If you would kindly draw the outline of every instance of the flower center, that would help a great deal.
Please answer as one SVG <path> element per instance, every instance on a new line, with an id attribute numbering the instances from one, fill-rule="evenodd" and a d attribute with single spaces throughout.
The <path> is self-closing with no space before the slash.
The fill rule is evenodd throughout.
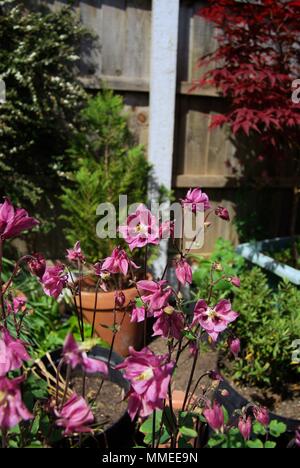
<path id="1" fill-rule="evenodd" d="M 154 375 L 153 371 L 151 367 L 149 367 L 143 372 L 134 379 L 137 381 L 141 381 L 150 380 Z"/>
<path id="2" fill-rule="evenodd" d="M 138 224 L 135 228 L 135 232 L 138 234 L 142 234 L 140 233 L 144 234 L 148 231 L 147 230 L 146 226 L 145 226 L 140 223 L 141 224 Z"/>
<path id="3" fill-rule="evenodd" d="M 164 308 L 164 312 L 168 315 L 172 315 L 174 313 L 175 309 L 171 306 L 168 306 Z"/>
<path id="4" fill-rule="evenodd" d="M 208 318 L 212 319 L 217 318 L 217 315 L 215 310 L 210 308 L 208 308 L 207 313 Z"/>

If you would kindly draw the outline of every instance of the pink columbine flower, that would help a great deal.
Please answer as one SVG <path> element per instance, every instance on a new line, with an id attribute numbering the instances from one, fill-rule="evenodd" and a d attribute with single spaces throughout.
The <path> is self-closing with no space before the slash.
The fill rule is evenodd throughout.
<path id="1" fill-rule="evenodd" d="M 108 374 L 108 369 L 107 364 L 97 359 L 89 358 L 84 347 L 84 342 L 81 348 L 76 342 L 72 334 L 70 332 L 66 338 L 63 349 L 63 356 L 64 362 L 70 365 L 72 369 L 74 369 L 79 366 L 87 373 L 100 373 L 106 375 Z"/>
<path id="2" fill-rule="evenodd" d="M 19 377 L 15 379 L 11 380 L 5 377 L 0 377 L 0 429 L 4 431 L 8 430 L 14 427 L 22 421 L 26 421 L 32 419 L 33 415 L 27 409 L 22 400 L 21 392 L 19 386 L 22 381 L 23 381 L 23 377 Z"/>
<path id="3" fill-rule="evenodd" d="M 239 339 L 237 338 L 230 338 L 228 341 L 229 347 L 231 352 L 235 358 L 238 358 L 239 354 L 241 350 L 241 344 Z"/>
<path id="4" fill-rule="evenodd" d="M 156 313 L 155 312 L 156 320 L 153 326 L 153 332 L 154 332 L 152 336 L 162 336 L 166 338 L 170 338 L 172 337 L 178 340 L 182 337 L 182 332 L 184 328 L 184 319 L 181 313 L 177 312 L 172 306 L 167 306 L 162 310 Z"/>
<path id="5" fill-rule="evenodd" d="M 253 413 L 255 418 L 258 422 L 264 426 L 268 427 L 270 420 L 270 415 L 268 409 L 264 407 L 260 407 L 256 406 L 253 409 Z"/>
<path id="6" fill-rule="evenodd" d="M 130 266 L 135 269 L 139 268 L 134 262 L 130 260 L 126 252 L 122 249 L 120 247 L 116 247 L 113 251 L 111 256 L 105 259 L 102 265 L 102 270 L 114 274 L 120 273 L 126 276 L 128 272 Z"/>
<path id="7" fill-rule="evenodd" d="M 32 258 L 27 261 L 29 269 L 32 274 L 37 276 L 41 280 L 46 270 L 46 261 L 43 255 L 39 253 L 32 254 Z"/>
<path id="8" fill-rule="evenodd" d="M 81 246 L 79 241 L 77 241 L 72 249 L 68 249 L 67 252 L 67 258 L 70 262 L 75 263 L 79 263 L 77 262 L 84 263 L 85 263 L 85 257 L 82 251 Z"/>
<path id="9" fill-rule="evenodd" d="M 240 288 L 241 284 L 241 282 L 239 278 L 237 277 L 231 277 L 230 279 L 229 277 L 229 281 L 232 282 L 230 283 L 239 288 Z"/>
<path id="10" fill-rule="evenodd" d="M 227 208 L 220 206 L 219 205 L 215 211 L 216 216 L 217 216 L 222 219 L 226 221 L 230 221 L 230 216 Z"/>
<path id="11" fill-rule="evenodd" d="M 172 375 L 175 363 L 173 362 L 167 362 L 167 355 L 156 356 L 148 347 L 139 352 L 130 347 L 129 350 L 130 355 L 124 361 L 124 362 L 116 367 L 118 369 L 125 369 L 124 377 L 130 381 L 132 387 L 129 397 L 129 414 L 133 420 L 138 412 L 140 412 L 141 417 L 147 417 L 156 409 L 162 409 L 164 400 L 167 395 L 169 383 Z"/>
<path id="12" fill-rule="evenodd" d="M 215 401 L 213 404 L 213 406 L 209 405 L 203 412 L 204 415 L 210 427 L 216 432 L 223 431 L 224 427 L 224 415 L 223 408 Z"/>
<path id="13" fill-rule="evenodd" d="M 238 428 L 245 441 L 249 440 L 251 435 L 252 429 L 252 421 L 250 416 L 248 417 L 243 416 L 243 417 L 240 418 L 238 424 Z"/>
<path id="14" fill-rule="evenodd" d="M 235 312 L 231 309 L 231 305 L 230 301 L 224 299 L 219 302 L 214 308 L 209 307 L 204 300 L 199 300 L 196 305 L 194 311 L 194 317 L 192 325 L 193 326 L 196 324 L 200 324 L 203 329 L 205 329 L 213 341 L 217 341 L 219 334 L 225 330 L 231 322 L 235 321 L 238 318 L 239 314 Z"/>
<path id="15" fill-rule="evenodd" d="M 61 410 L 55 409 L 55 415 L 59 418 L 56 422 L 57 426 L 64 428 L 64 435 L 67 436 L 71 435 L 75 433 L 89 433 L 93 430 L 88 426 L 94 422 L 94 417 L 90 408 L 84 398 L 73 393 L 71 397 L 63 406 Z"/>
<path id="16" fill-rule="evenodd" d="M 176 276 L 179 282 L 184 286 L 186 283 L 191 284 L 192 282 L 192 271 L 191 267 L 188 262 L 184 259 L 180 259 L 182 260 L 177 261 L 175 270 Z"/>
<path id="17" fill-rule="evenodd" d="M 115 304 L 116 308 L 120 308 L 120 309 L 124 307 L 126 300 L 125 293 L 124 295 L 123 291 L 115 291 L 114 297 L 115 301 Z"/>
<path id="18" fill-rule="evenodd" d="M 22 367 L 24 361 L 30 360 L 30 356 L 28 354 L 22 341 L 21 340 L 12 338 L 7 330 L 3 328 L 1 331 L 0 346 L 0 377 L 5 376 L 8 372 L 19 369 Z"/>
<path id="19" fill-rule="evenodd" d="M 0 240 L 5 240 L 14 237 L 18 235 L 25 230 L 30 229 L 39 224 L 37 220 L 33 218 L 28 216 L 28 213 L 24 209 L 16 208 L 11 204 L 10 200 L 5 199 L 4 203 L 0 205 Z"/>
<path id="20" fill-rule="evenodd" d="M 224 380 L 222 376 L 217 371 L 213 370 L 211 371 L 210 371 L 209 375 L 210 379 L 215 380 L 213 381 L 223 382 Z"/>
<path id="21" fill-rule="evenodd" d="M 145 303 L 150 307 L 150 313 L 154 311 L 160 310 L 167 306 L 169 299 L 172 294 L 172 289 L 168 285 L 166 280 L 159 281 L 157 282 L 153 281 L 143 280 L 137 283 L 137 287 L 143 301 Z"/>
<path id="22" fill-rule="evenodd" d="M 41 280 L 44 291 L 48 296 L 53 296 L 56 300 L 66 286 L 68 281 L 68 277 L 65 271 L 65 265 L 59 264 L 51 267 L 47 267 L 45 272 Z"/>
<path id="23" fill-rule="evenodd" d="M 119 231 L 123 236 L 129 247 L 131 251 L 136 248 L 140 248 L 150 244 L 157 245 L 159 242 L 159 227 L 156 219 L 148 209 L 142 204 L 138 206 L 138 207 L 135 213 L 130 215 L 127 219 L 127 222 L 125 226 L 120 226 Z"/>
<path id="24" fill-rule="evenodd" d="M 296 446 L 300 448 L 300 428 L 296 431 L 295 438 L 295 444 L 298 445 Z"/>
<path id="25" fill-rule="evenodd" d="M 6 302 L 7 311 L 7 315 L 13 314 L 17 314 L 21 312 L 24 313 L 26 310 L 27 297 L 20 295 L 13 299 L 13 301 L 12 306 L 10 303 Z"/>
<path id="26" fill-rule="evenodd" d="M 131 322 L 135 322 L 139 323 L 145 320 L 146 311 L 145 307 L 142 307 L 134 306 L 131 313 Z"/>
<path id="27" fill-rule="evenodd" d="M 187 193 L 185 199 L 181 200 L 182 203 L 184 207 L 186 207 L 195 213 L 198 211 L 206 211 L 210 208 L 210 204 L 208 196 L 199 188 L 194 188 L 196 189 L 190 189 Z"/>

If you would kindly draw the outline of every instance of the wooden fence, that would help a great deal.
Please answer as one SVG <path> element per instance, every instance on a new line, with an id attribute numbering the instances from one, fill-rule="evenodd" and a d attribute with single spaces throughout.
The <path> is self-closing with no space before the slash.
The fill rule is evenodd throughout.
<path id="1" fill-rule="evenodd" d="M 226 103 L 213 88 L 199 89 L 191 93 L 191 83 L 200 73 L 196 66 L 198 58 L 212 50 L 215 45 L 212 26 L 197 15 L 198 10 L 205 5 L 205 1 L 181 0 L 179 33 L 177 100 L 174 161 L 173 168 L 173 187 L 180 194 L 189 187 L 201 186 L 208 192 L 214 203 L 226 205 L 233 216 L 238 205 L 238 214 L 243 215 L 246 220 L 256 222 L 255 212 L 261 212 L 261 199 L 266 203 L 266 210 L 262 217 L 269 236 L 286 233 L 286 222 L 290 212 L 281 201 L 289 198 L 288 183 L 283 187 L 276 186 L 258 194 L 242 190 L 236 179 L 232 177 L 232 167 L 239 167 L 236 157 L 236 149 L 226 130 L 209 130 L 212 114 L 224 110 Z M 130 125 L 138 141 L 147 147 L 149 118 L 149 74 L 151 35 L 151 0 L 83 0 L 75 2 L 76 11 L 82 22 L 97 35 L 93 49 L 82 48 L 81 80 L 88 89 L 95 90 L 100 89 L 103 81 L 113 89 L 123 94 L 130 119 Z M 204 248 L 204 252 L 210 252 L 217 237 L 221 236 L 234 242 L 238 241 L 235 225 L 216 220 Z M 52 8 L 59 8 L 68 1 L 43 0 Z M 252 211 L 247 215 L 250 205 Z"/>

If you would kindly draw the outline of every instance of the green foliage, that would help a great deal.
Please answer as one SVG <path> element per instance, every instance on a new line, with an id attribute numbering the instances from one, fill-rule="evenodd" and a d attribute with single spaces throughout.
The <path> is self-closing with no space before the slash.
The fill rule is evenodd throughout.
<path id="1" fill-rule="evenodd" d="M 118 216 L 119 195 L 123 194 L 128 196 L 128 204 L 147 202 L 147 185 L 150 167 L 145 158 L 143 148 L 134 145 L 128 127 L 127 119 L 124 113 L 123 99 L 109 90 L 105 90 L 100 94 L 89 100 L 88 105 L 81 113 L 82 125 L 82 130 L 76 133 L 71 143 L 68 153 L 73 161 L 73 171 L 70 175 L 71 183 L 70 187 L 64 188 L 64 193 L 61 198 L 66 214 L 64 218 L 67 223 L 67 227 L 65 231 L 68 241 L 72 246 L 79 238 L 84 251 L 90 260 L 95 260 L 107 256 L 111 251 L 115 241 L 108 239 L 99 239 L 96 234 L 96 226 L 99 219 L 96 213 L 97 206 L 101 203 L 111 203 L 116 207 Z"/>
<path id="2" fill-rule="evenodd" d="M 300 366 L 292 363 L 293 341 L 300 338 L 300 316 L 299 311 L 300 291 L 290 283 L 284 282 L 279 285 L 278 291 L 274 291 L 269 287 L 267 278 L 259 268 L 255 268 L 241 276 L 241 288 L 235 292 L 235 299 L 232 308 L 240 313 L 240 318 L 233 325 L 233 330 L 241 340 L 243 353 L 242 358 L 233 362 L 234 378 L 252 385 L 269 386 L 282 388 L 285 383 L 293 382 L 299 380 Z"/>
<path id="3" fill-rule="evenodd" d="M 263 448 L 267 449 L 276 448 L 277 444 L 276 439 L 286 432 L 287 428 L 286 425 L 276 420 L 272 420 L 267 428 L 266 428 L 256 421 L 253 425 L 251 440 L 245 442 L 240 432 L 237 428 L 231 428 L 224 433 L 213 433 L 208 443 L 208 448 L 234 448 L 263 449 Z"/>
<path id="4" fill-rule="evenodd" d="M 34 358 L 43 356 L 46 352 L 50 352 L 62 346 L 68 332 L 72 332 L 77 340 L 80 341 L 80 336 L 77 319 L 74 315 L 69 317 L 63 314 L 57 301 L 53 298 L 45 295 L 41 287 L 36 278 L 29 275 L 25 272 L 20 272 L 14 282 L 15 296 L 20 290 L 27 298 L 27 314 L 24 319 L 21 334 L 21 338 L 28 344 L 30 355 Z M 4 258 L 4 269 L 3 280 L 7 281 L 13 269 L 13 263 Z M 13 335 L 14 333 L 14 325 L 12 316 L 10 316 L 8 325 Z M 91 332 L 91 326 L 87 325 L 85 327 L 86 336 L 90 336 Z"/>
<path id="5" fill-rule="evenodd" d="M 213 252 L 209 259 L 201 256 L 193 256 L 199 265 L 193 274 L 193 282 L 195 289 L 196 298 L 202 299 L 207 297 L 208 287 L 210 280 L 210 275 L 212 264 L 216 262 L 222 264 L 222 271 L 214 273 L 214 279 L 217 280 L 223 276 L 229 277 L 234 276 L 239 276 L 245 268 L 245 261 L 240 255 L 236 254 L 234 247 L 230 241 L 219 238 L 216 242 L 214 251 Z M 214 288 L 214 293 L 219 299 L 228 297 L 234 288 L 231 283 L 225 280 L 220 280 Z"/>
<path id="6" fill-rule="evenodd" d="M 89 36 L 75 19 L 70 8 L 66 8 L 54 13 L 40 13 L 27 10 L 22 1 L 0 1 L 0 41 L 3 46 L 0 49 L 0 78 L 4 80 L 6 85 L 6 103 L 0 105 L 0 196 L 8 195 L 15 204 L 25 206 L 30 212 L 43 219 L 46 206 L 51 208 L 62 183 L 64 173 L 70 166 L 70 159 L 67 153 L 61 156 L 65 150 L 68 137 L 78 124 L 78 113 L 86 99 L 85 92 L 75 78 L 76 69 L 75 65 L 79 58 L 77 54 L 82 38 Z"/>

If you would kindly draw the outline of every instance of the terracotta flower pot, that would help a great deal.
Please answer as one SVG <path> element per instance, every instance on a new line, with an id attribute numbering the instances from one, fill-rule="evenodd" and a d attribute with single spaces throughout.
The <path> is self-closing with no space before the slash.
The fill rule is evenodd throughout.
<path id="1" fill-rule="evenodd" d="M 124 357 L 128 356 L 129 352 L 129 347 L 132 346 L 138 351 L 141 347 L 143 332 L 143 327 L 142 323 L 131 323 L 128 306 L 130 302 L 136 298 L 138 294 L 135 287 L 123 290 L 126 300 L 123 309 L 116 312 L 116 321 L 120 328 L 116 336 L 113 349 L 116 353 Z M 115 301 L 114 292 L 98 292 L 97 299 L 95 323 L 95 333 L 106 342 L 111 345 L 113 336 L 112 328 L 114 323 L 114 307 Z M 83 314 L 86 321 L 91 324 L 93 324 L 95 299 L 95 291 L 88 291 L 83 289 L 81 294 Z M 75 299 L 79 307 L 79 296 Z"/>

